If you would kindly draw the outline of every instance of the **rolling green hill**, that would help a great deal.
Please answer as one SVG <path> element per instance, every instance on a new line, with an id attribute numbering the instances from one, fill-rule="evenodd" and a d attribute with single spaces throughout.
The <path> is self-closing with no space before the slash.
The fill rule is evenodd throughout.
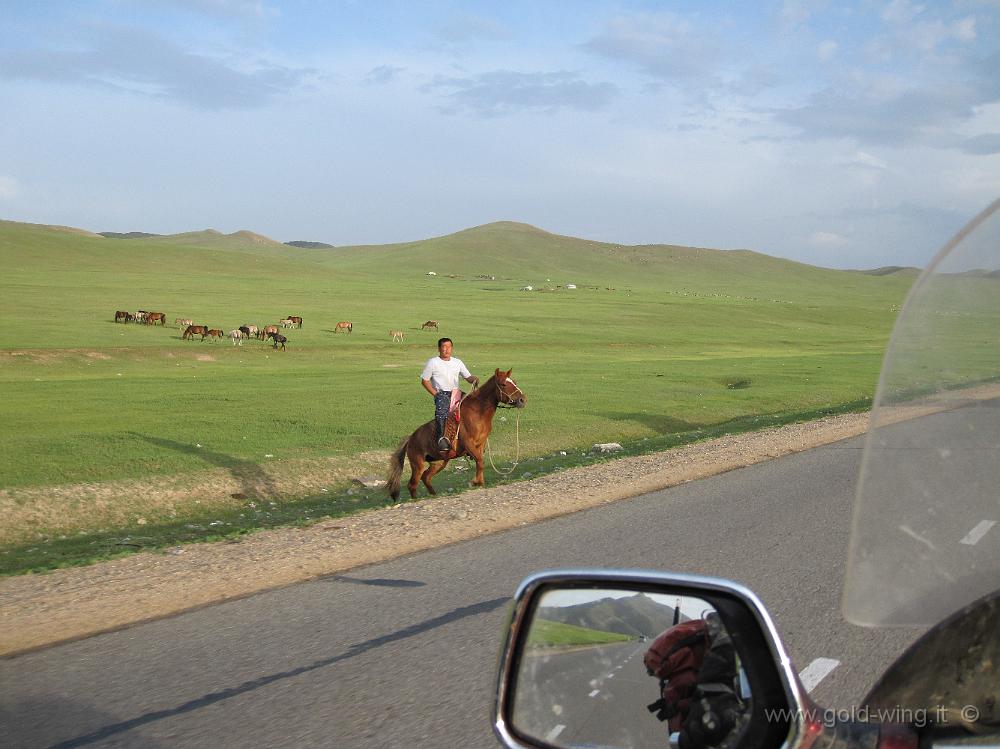
<path id="1" fill-rule="evenodd" d="M 602 645 L 628 641 L 634 638 L 618 633 L 603 631 L 550 621 L 539 618 L 534 620 L 526 645 L 529 649 L 536 648 L 580 647 Z"/>

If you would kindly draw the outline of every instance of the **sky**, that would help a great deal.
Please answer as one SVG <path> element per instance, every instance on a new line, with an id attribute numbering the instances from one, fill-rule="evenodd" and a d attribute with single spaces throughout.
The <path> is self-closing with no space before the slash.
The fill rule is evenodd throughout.
<path id="1" fill-rule="evenodd" d="M 0 0 L 0 218 L 104 231 L 173 233 L 213 228 L 226 233 L 247 229 L 280 241 L 305 240 L 341 245 L 380 244 L 428 238 L 499 220 L 522 221 L 555 233 L 624 244 L 674 244 L 758 252 L 837 269 L 926 264 L 954 233 L 1000 194 L 1000 0 L 787 0 L 754 2 L 531 1 L 467 2 L 280 0 Z"/>

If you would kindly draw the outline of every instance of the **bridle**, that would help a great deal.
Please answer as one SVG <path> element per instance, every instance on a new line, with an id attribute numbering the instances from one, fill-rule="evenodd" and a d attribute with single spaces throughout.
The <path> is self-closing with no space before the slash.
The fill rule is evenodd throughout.
<path id="1" fill-rule="evenodd" d="M 501 475 L 509 475 L 515 470 L 518 464 L 520 452 L 519 431 L 520 410 L 517 409 L 515 429 L 515 455 L 511 467 L 505 471 L 497 468 L 493 459 L 491 443 L 487 437 L 486 446 L 489 459 L 494 470 Z M 516 408 L 517 394 L 524 398 L 524 394 L 512 379 L 508 377 L 504 382 L 513 385 L 514 391 L 508 394 L 498 379 L 495 383 L 498 391 L 498 407 L 511 408 Z"/>
<path id="2" fill-rule="evenodd" d="M 514 393 L 507 393 L 499 381 L 495 381 L 498 391 L 498 406 L 509 408 L 516 407 L 517 400 L 514 395 L 519 393 L 523 399 L 524 394 L 512 379 L 508 377 L 503 384 L 509 383 L 514 386 Z"/>

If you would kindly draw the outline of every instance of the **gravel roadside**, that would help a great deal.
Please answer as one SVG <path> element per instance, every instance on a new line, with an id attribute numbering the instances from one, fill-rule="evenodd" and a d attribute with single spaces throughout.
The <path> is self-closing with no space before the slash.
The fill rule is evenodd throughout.
<path id="1" fill-rule="evenodd" d="M 698 443 L 661 453 L 627 458 L 556 473 L 519 483 L 397 505 L 299 528 L 264 531 L 230 541 L 191 545 L 161 552 L 147 552 L 90 566 L 0 579 L 0 656 L 8 656 L 208 605 L 323 576 L 613 502 L 856 436 L 867 430 L 868 413 L 844 415 Z"/>

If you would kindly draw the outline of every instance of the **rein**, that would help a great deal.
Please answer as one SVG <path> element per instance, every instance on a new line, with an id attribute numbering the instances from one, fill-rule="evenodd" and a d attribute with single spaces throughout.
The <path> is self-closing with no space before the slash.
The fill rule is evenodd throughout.
<path id="1" fill-rule="evenodd" d="M 486 443 L 487 453 L 494 471 L 501 475 L 505 476 L 510 474 L 518 467 L 520 449 L 519 440 L 519 431 L 520 409 L 517 409 L 515 428 L 515 457 L 510 468 L 506 470 L 501 470 L 497 468 L 493 459 L 492 450 L 488 437 Z M 498 407 L 509 408 L 515 408 L 515 400 L 513 396 L 504 392 L 499 382 L 496 383 L 499 395 L 508 399 L 506 403 L 501 402 L 500 398 L 498 398 Z M 508 378 L 506 381 L 514 385 L 515 390 L 523 396 L 523 393 L 512 379 Z"/>
<path id="2" fill-rule="evenodd" d="M 503 471 L 497 468 L 494 462 L 492 454 L 492 448 L 490 444 L 489 438 L 487 438 L 486 444 L 488 456 L 490 460 L 490 464 L 497 473 L 505 476 L 511 474 L 516 468 L 518 464 L 520 447 L 519 442 L 519 428 L 520 410 L 518 409 L 516 418 L 515 433 L 515 444 L 516 446 L 515 457 L 510 468 Z"/>

